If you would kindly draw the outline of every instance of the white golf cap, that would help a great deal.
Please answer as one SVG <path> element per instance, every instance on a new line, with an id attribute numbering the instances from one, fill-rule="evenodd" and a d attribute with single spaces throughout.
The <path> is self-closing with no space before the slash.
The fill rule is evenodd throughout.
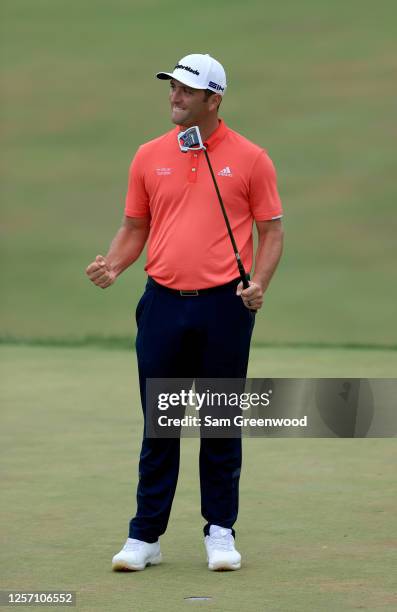
<path id="1" fill-rule="evenodd" d="M 222 65 L 208 54 L 191 54 L 182 58 L 176 65 L 173 72 L 160 72 L 156 74 L 157 78 L 165 80 L 173 78 L 194 89 L 208 89 L 223 96 L 227 88 L 225 71 Z"/>

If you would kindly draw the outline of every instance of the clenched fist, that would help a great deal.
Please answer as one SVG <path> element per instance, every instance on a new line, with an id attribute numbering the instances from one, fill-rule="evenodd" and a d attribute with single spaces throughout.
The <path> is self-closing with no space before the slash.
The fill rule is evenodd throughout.
<path id="1" fill-rule="evenodd" d="M 105 258 L 101 255 L 97 255 L 95 261 L 90 264 L 86 269 L 86 273 L 89 278 L 94 284 L 104 289 L 108 287 L 113 284 L 116 279 L 116 275 L 114 271 L 112 271 L 108 263 Z"/>

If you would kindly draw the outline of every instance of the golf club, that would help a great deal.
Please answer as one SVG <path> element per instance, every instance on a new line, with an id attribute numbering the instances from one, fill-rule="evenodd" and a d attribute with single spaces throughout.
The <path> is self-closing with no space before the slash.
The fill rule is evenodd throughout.
<path id="1" fill-rule="evenodd" d="M 177 137 L 179 146 L 182 152 L 186 153 L 190 150 L 203 150 L 205 155 L 210 172 L 218 198 L 225 221 L 236 259 L 238 269 L 243 285 L 244 289 L 249 287 L 249 278 L 244 268 L 234 237 L 226 211 L 219 189 L 213 169 L 205 146 L 204 146 L 198 126 L 193 126 L 184 131 L 179 133 Z"/>

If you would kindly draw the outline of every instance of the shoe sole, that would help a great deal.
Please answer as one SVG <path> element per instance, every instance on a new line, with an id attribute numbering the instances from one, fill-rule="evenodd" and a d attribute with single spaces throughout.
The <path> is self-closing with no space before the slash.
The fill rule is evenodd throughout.
<path id="1" fill-rule="evenodd" d="M 208 564 L 208 569 L 212 571 L 232 571 L 237 570 L 241 568 L 241 562 L 239 563 L 232 564 L 228 563 L 224 563 L 218 562 L 220 563 Z"/>
<path id="2" fill-rule="evenodd" d="M 126 562 L 120 561 L 115 562 L 112 566 L 113 571 L 140 571 L 144 570 L 147 566 L 156 565 L 160 564 L 162 560 L 161 552 L 159 555 L 151 558 L 144 564 L 138 565 L 130 565 Z"/>

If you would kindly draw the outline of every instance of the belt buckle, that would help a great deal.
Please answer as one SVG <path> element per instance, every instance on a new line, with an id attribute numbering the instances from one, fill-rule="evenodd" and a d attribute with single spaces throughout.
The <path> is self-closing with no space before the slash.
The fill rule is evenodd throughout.
<path id="1" fill-rule="evenodd" d="M 180 290 L 179 292 L 181 296 L 198 296 L 199 294 L 198 290 Z"/>

